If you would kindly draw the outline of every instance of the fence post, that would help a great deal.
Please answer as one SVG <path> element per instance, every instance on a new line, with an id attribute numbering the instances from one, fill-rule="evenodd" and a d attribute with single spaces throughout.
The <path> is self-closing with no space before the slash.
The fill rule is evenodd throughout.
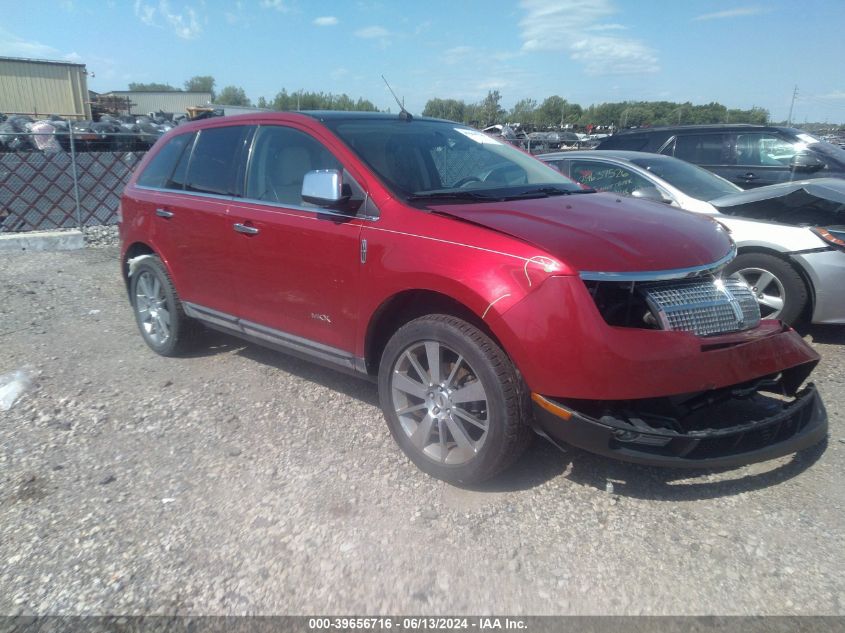
<path id="1" fill-rule="evenodd" d="M 77 168 L 75 146 L 72 121 L 69 121 L 69 135 L 71 155 L 71 163 L 73 181 L 75 204 L 78 228 L 82 230 L 81 208 L 80 201 Z"/>

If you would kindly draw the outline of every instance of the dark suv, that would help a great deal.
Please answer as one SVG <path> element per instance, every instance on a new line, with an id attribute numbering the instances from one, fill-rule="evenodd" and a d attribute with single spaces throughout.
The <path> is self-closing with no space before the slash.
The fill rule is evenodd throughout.
<path id="1" fill-rule="evenodd" d="M 817 138 L 800 130 L 784 127 L 739 124 L 735 125 L 706 125 L 644 128 L 622 131 L 602 141 L 596 149 L 603 150 L 609 149 L 659 153 L 675 157 L 701 166 L 744 188 L 756 187 L 794 180 L 824 177 L 845 177 L 845 150 Z"/>

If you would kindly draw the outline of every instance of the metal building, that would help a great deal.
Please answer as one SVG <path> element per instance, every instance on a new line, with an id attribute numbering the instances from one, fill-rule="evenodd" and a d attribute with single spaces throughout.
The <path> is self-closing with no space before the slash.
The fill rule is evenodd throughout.
<path id="1" fill-rule="evenodd" d="M 87 73 L 84 64 L 68 62 L 5 57 L 0 57 L 0 113 L 9 114 L 26 114 L 32 116 L 39 116 L 53 114 L 68 118 L 91 119 L 91 110 L 88 102 Z"/>
<path id="2" fill-rule="evenodd" d="M 178 114 L 185 114 L 188 107 L 195 106 L 206 106 L 212 99 L 210 92 L 160 91 L 113 91 L 100 95 L 100 99 L 118 98 L 122 100 L 128 99 L 129 109 L 128 114 L 147 114 L 160 111 Z"/>

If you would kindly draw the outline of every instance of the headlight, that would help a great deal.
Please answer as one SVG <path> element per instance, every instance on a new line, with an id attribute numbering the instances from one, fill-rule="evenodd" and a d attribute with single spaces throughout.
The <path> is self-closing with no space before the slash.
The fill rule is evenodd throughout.
<path id="1" fill-rule="evenodd" d="M 822 240 L 840 248 L 845 248 L 845 227 L 838 227 L 840 226 L 828 228 L 822 227 L 814 227 L 810 230 L 822 239 Z"/>

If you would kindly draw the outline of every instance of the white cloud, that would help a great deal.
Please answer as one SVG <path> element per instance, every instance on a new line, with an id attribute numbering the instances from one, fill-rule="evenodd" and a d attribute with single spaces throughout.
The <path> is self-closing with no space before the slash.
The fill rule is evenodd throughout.
<path id="1" fill-rule="evenodd" d="M 136 0 L 134 6 L 135 15 L 144 23 L 151 26 L 155 26 L 155 17 L 156 9 L 151 5 L 144 4 L 141 0 Z"/>
<path id="2" fill-rule="evenodd" d="M 239 0 L 234 3 L 234 11 L 228 11 L 223 14 L 227 22 L 231 25 L 236 25 L 241 24 L 246 25 L 250 22 L 244 11 L 243 2 Z"/>
<path id="3" fill-rule="evenodd" d="M 64 55 L 62 59 L 75 63 L 83 63 L 83 57 L 79 54 L 74 51 Z"/>
<path id="4" fill-rule="evenodd" d="M 334 16 L 322 16 L 314 19 L 313 24 L 317 26 L 333 26 L 338 24 L 339 22 L 338 18 Z"/>
<path id="5" fill-rule="evenodd" d="M 260 5 L 262 8 L 273 9 L 280 12 L 285 13 L 289 12 L 290 10 L 285 1 L 286 0 L 261 0 Z"/>
<path id="6" fill-rule="evenodd" d="M 701 21 L 717 19 L 723 19 L 748 16 L 761 14 L 766 12 L 765 8 L 753 6 L 755 7 L 738 7 L 731 9 L 700 15 L 692 19 L 695 21 Z"/>
<path id="7" fill-rule="evenodd" d="M 354 35 L 360 38 L 367 39 L 374 39 L 385 38 L 389 36 L 389 31 L 381 26 L 373 25 L 355 31 Z"/>
<path id="8" fill-rule="evenodd" d="M 834 90 L 827 93 L 815 95 L 809 95 L 805 98 L 825 99 L 830 100 L 845 100 L 845 90 Z"/>
<path id="9" fill-rule="evenodd" d="M 26 40 L 15 35 L 0 27 L 0 55 L 14 57 L 41 58 L 54 58 L 60 55 L 59 51 L 53 47 L 34 40 Z"/>
<path id="10" fill-rule="evenodd" d="M 521 7 L 527 12 L 519 24 L 523 41 L 522 50 L 527 52 L 550 51 L 567 51 L 571 59 L 582 64 L 586 73 L 594 75 L 649 73 L 659 70 L 657 54 L 653 49 L 641 41 L 634 38 L 615 35 L 592 35 L 593 32 L 621 31 L 626 29 L 623 24 L 604 22 L 618 11 L 610 0 L 520 0 Z"/>
<path id="11" fill-rule="evenodd" d="M 586 30 L 593 32 L 607 31 L 622 30 L 626 30 L 629 28 L 624 25 L 616 23 L 610 23 L 608 24 L 597 24 L 589 27 L 588 26 Z"/>
<path id="12" fill-rule="evenodd" d="M 183 39 L 194 39 L 203 31 L 196 11 L 191 7 L 187 6 L 182 12 L 173 11 L 168 0 L 160 0 L 157 6 L 146 3 L 142 0 L 135 0 L 134 9 L 135 15 L 146 25 L 164 28 L 168 27 L 179 37 Z"/>
<path id="13" fill-rule="evenodd" d="M 595 36 L 582 39 L 571 44 L 571 58 L 582 63 L 587 74 L 594 75 L 612 75 L 633 74 L 645 72 L 654 72 L 658 69 L 656 57 L 652 51 L 638 41 L 619 38 Z"/>
<path id="14" fill-rule="evenodd" d="M 461 45 L 445 50 L 442 55 L 442 60 L 448 64 L 457 64 L 466 61 L 469 57 L 474 56 L 475 50 L 472 46 Z"/>

